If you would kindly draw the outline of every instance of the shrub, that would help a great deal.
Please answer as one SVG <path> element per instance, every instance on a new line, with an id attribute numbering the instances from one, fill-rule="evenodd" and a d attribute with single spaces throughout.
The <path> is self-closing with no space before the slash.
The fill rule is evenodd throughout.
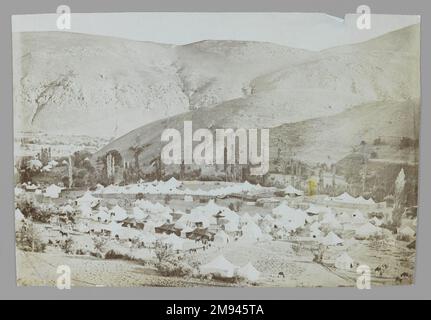
<path id="1" fill-rule="evenodd" d="M 68 238 L 60 244 L 60 248 L 67 254 L 71 254 L 73 253 L 73 249 L 74 241 L 70 238 Z"/>
<path id="2" fill-rule="evenodd" d="M 119 253 L 111 249 L 106 253 L 104 258 L 108 260 L 123 260 L 132 261 L 136 260 L 136 259 L 126 254 Z"/>
<path id="3" fill-rule="evenodd" d="M 171 277 L 182 277 L 187 276 L 192 274 L 193 272 L 192 268 L 186 264 L 180 261 L 171 260 L 169 261 L 165 261 L 156 265 L 158 271 L 161 275 Z"/>
<path id="4" fill-rule="evenodd" d="M 100 237 L 96 237 L 92 239 L 93 241 L 94 247 L 96 250 L 97 257 L 103 257 L 103 253 L 105 250 L 106 245 L 108 240 L 106 238 Z"/>
<path id="5" fill-rule="evenodd" d="M 42 240 L 39 234 L 32 223 L 24 223 L 20 230 L 17 232 L 16 239 L 17 245 L 20 249 L 24 251 L 37 252 L 44 252 L 46 248 L 46 244 Z"/>
<path id="6" fill-rule="evenodd" d="M 20 198 L 16 200 L 16 206 L 22 213 L 26 218 L 31 218 L 32 221 L 43 223 L 48 223 L 53 213 L 50 208 L 45 206 L 41 206 L 26 198 Z"/>
<path id="7" fill-rule="evenodd" d="M 411 238 L 409 236 L 405 235 L 398 234 L 397 236 L 397 240 L 405 242 L 410 242 L 411 240 Z"/>
<path id="8" fill-rule="evenodd" d="M 170 203 L 169 202 L 172 200 L 172 196 L 168 194 L 166 196 L 165 194 L 164 201 L 166 205 Z"/>

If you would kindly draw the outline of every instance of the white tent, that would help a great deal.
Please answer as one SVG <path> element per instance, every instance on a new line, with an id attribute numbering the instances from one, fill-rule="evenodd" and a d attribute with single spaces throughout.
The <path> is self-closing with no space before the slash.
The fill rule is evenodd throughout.
<path id="1" fill-rule="evenodd" d="M 158 225 L 154 222 L 152 221 L 148 221 L 146 222 L 145 222 L 143 231 L 146 232 L 150 233 L 154 233 L 155 231 L 155 227 Z"/>
<path id="2" fill-rule="evenodd" d="M 319 222 L 314 222 L 314 223 L 310 225 L 310 230 L 313 231 L 320 231 L 320 228 L 321 226 Z"/>
<path id="3" fill-rule="evenodd" d="M 20 209 L 17 208 L 15 211 L 15 221 L 20 222 L 24 220 L 25 220 L 25 218 Z"/>
<path id="4" fill-rule="evenodd" d="M 90 191 L 87 191 L 84 195 L 76 200 L 78 206 L 83 206 L 93 208 L 100 202 L 100 199 L 97 198 L 92 195 Z"/>
<path id="5" fill-rule="evenodd" d="M 364 215 L 361 211 L 357 210 L 352 213 L 352 223 L 357 224 L 361 224 L 366 222 L 367 221 Z"/>
<path id="6" fill-rule="evenodd" d="M 195 230 L 196 229 L 189 226 L 187 226 L 181 230 L 181 237 L 183 238 L 187 238 L 187 233 L 191 232 Z"/>
<path id="7" fill-rule="evenodd" d="M 326 214 L 323 219 L 322 218 L 321 224 L 325 224 L 329 226 L 330 228 L 335 229 L 341 229 L 342 227 L 341 223 L 338 221 L 335 215 L 331 213 L 332 214 Z"/>
<path id="8" fill-rule="evenodd" d="M 146 213 L 153 214 L 160 214 L 165 213 L 169 214 L 172 210 L 167 206 L 163 206 L 162 204 L 158 203 L 153 203 L 149 201 L 145 200 L 141 199 L 143 200 L 138 200 L 135 202 L 135 206 L 138 207 Z"/>
<path id="9" fill-rule="evenodd" d="M 321 243 L 328 246 L 334 246 L 343 244 L 344 242 L 341 238 L 331 231 L 328 235 L 320 240 Z"/>
<path id="10" fill-rule="evenodd" d="M 294 186 L 289 185 L 289 186 L 282 190 L 286 193 L 285 194 L 293 196 L 303 196 L 304 194 L 304 192 L 293 187 Z"/>
<path id="11" fill-rule="evenodd" d="M 354 260 L 345 252 L 343 253 L 335 259 L 335 267 L 339 269 L 348 270 L 352 269 L 354 265 Z"/>
<path id="12" fill-rule="evenodd" d="M 310 230 L 310 237 L 314 240 L 318 240 L 322 238 L 323 234 L 320 230 L 316 229 L 314 230 Z"/>
<path id="13" fill-rule="evenodd" d="M 275 222 L 276 225 L 281 226 L 287 229 L 288 230 L 296 230 L 296 229 L 304 227 L 306 222 L 307 216 L 307 214 L 303 211 L 299 209 L 294 209 L 289 207 L 289 209 L 285 211 L 283 211 L 283 213 L 278 212 L 277 215 L 279 217 Z"/>
<path id="14" fill-rule="evenodd" d="M 241 225 L 242 224 L 248 224 L 249 222 L 253 223 L 255 222 L 253 218 L 247 213 L 247 212 L 243 214 L 240 218 Z"/>
<path id="15" fill-rule="evenodd" d="M 373 225 L 372 223 L 366 222 L 361 226 L 355 229 L 355 233 L 356 237 L 361 238 L 366 238 L 377 235 L 381 235 L 382 233 L 382 229 Z"/>
<path id="16" fill-rule="evenodd" d="M 184 197 L 184 201 L 187 202 L 193 202 L 193 197 L 191 195 L 187 195 Z"/>
<path id="17" fill-rule="evenodd" d="M 291 208 L 286 201 L 284 201 L 281 203 L 276 207 L 272 209 L 272 213 L 274 216 L 275 217 L 282 217 L 289 214 L 291 212 L 296 210 L 292 208 Z"/>
<path id="18" fill-rule="evenodd" d="M 53 184 L 48 187 L 47 187 L 44 195 L 46 196 L 44 197 L 55 198 L 53 199 L 59 198 L 59 196 L 62 190 L 62 188 L 57 186 Z"/>
<path id="19" fill-rule="evenodd" d="M 74 212 L 76 210 L 70 205 L 68 204 L 60 208 L 61 213 L 66 214 L 70 214 Z"/>
<path id="20" fill-rule="evenodd" d="M 314 205 L 311 205 L 306 211 L 308 214 L 317 215 L 320 213 L 320 208 Z"/>
<path id="21" fill-rule="evenodd" d="M 240 220 L 240 216 L 236 213 L 229 209 L 229 208 L 217 205 L 214 200 L 210 200 L 206 205 L 197 207 L 191 210 L 191 216 L 206 217 L 210 224 L 215 224 L 217 220 L 213 217 L 219 213 L 225 217 L 223 218 L 230 222 L 234 222 L 234 223 L 238 224 Z"/>
<path id="22" fill-rule="evenodd" d="M 398 234 L 403 236 L 412 238 L 414 237 L 416 233 L 413 229 L 408 226 L 401 228 L 397 231 Z"/>
<path id="23" fill-rule="evenodd" d="M 126 211 L 118 205 L 116 205 L 116 206 L 112 208 L 111 213 L 113 216 L 113 220 L 118 221 L 122 221 L 126 219 L 127 219 L 128 216 Z"/>
<path id="24" fill-rule="evenodd" d="M 347 203 L 357 203 L 356 198 L 355 198 L 348 193 L 346 192 L 341 195 L 337 197 L 333 198 L 333 200 L 340 202 Z"/>
<path id="25" fill-rule="evenodd" d="M 232 222 L 228 222 L 228 223 L 224 225 L 224 230 L 229 233 L 234 233 L 239 231 L 239 228 L 238 223 Z"/>
<path id="26" fill-rule="evenodd" d="M 152 245 L 156 243 L 157 241 L 157 239 L 155 235 L 149 232 L 142 232 L 139 237 L 140 241 L 144 242 L 145 245 Z"/>
<path id="27" fill-rule="evenodd" d="M 86 218 L 90 218 L 93 212 L 91 208 L 91 207 L 83 205 L 79 207 L 79 209 L 82 217 Z"/>
<path id="28" fill-rule="evenodd" d="M 102 222 L 107 222 L 111 220 L 111 216 L 110 215 L 107 211 L 107 208 L 101 207 L 95 216 L 95 220 L 98 221 L 100 220 Z"/>
<path id="29" fill-rule="evenodd" d="M 173 250 L 182 250 L 183 248 L 184 242 L 185 240 L 172 233 L 173 234 L 171 234 L 162 240 L 162 242 L 166 244 L 171 246 Z"/>
<path id="30" fill-rule="evenodd" d="M 229 243 L 229 236 L 222 230 L 221 230 L 217 232 L 214 237 L 214 243 L 221 245 L 227 245 L 225 244 Z"/>
<path id="31" fill-rule="evenodd" d="M 89 226 L 86 223 L 80 222 L 76 224 L 74 228 L 75 228 L 75 230 L 82 233 L 86 233 L 90 230 Z"/>
<path id="32" fill-rule="evenodd" d="M 225 277 L 233 277 L 238 269 L 238 267 L 234 265 L 230 262 L 222 255 L 220 255 L 213 260 L 207 264 L 200 266 L 200 272 L 203 274 L 212 274 L 219 275 Z"/>
<path id="33" fill-rule="evenodd" d="M 370 219 L 370 223 L 371 223 L 376 226 L 379 227 L 383 224 L 383 221 L 382 220 L 377 218 L 378 217 L 372 217 L 374 218 Z"/>
<path id="34" fill-rule="evenodd" d="M 260 272 L 249 262 L 249 263 L 242 267 L 237 271 L 237 274 L 242 277 L 243 277 L 249 281 L 256 281 L 258 280 L 260 276 Z"/>
<path id="35" fill-rule="evenodd" d="M 262 216 L 260 214 L 256 214 L 252 216 L 251 215 L 252 220 L 256 223 L 258 223 L 262 220 Z"/>
<path id="36" fill-rule="evenodd" d="M 375 204 L 375 202 L 372 198 L 368 199 L 368 200 L 361 196 L 357 198 L 356 199 L 356 203 L 360 204 L 369 205 Z"/>
<path id="37" fill-rule="evenodd" d="M 338 220 L 343 223 L 351 223 L 352 221 L 352 215 L 350 213 L 346 212 L 342 212 L 338 217 Z"/>
<path id="38" fill-rule="evenodd" d="M 142 210 L 138 207 L 134 207 L 133 210 L 133 217 L 137 220 L 142 220 L 146 218 L 147 216 L 147 214 L 142 211 L 144 210 Z"/>
<path id="39" fill-rule="evenodd" d="M 274 223 L 275 219 L 269 214 L 268 214 L 264 216 L 263 219 L 264 222 Z"/>
<path id="40" fill-rule="evenodd" d="M 259 241 L 262 237 L 262 231 L 258 225 L 257 226 L 254 222 L 250 222 L 245 226 L 243 228 L 243 233 L 241 238 L 242 240 L 251 241 Z"/>

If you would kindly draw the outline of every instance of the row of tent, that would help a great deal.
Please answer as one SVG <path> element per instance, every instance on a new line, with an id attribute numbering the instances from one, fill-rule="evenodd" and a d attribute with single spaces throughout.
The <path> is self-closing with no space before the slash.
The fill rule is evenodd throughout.
<path id="1" fill-rule="evenodd" d="M 262 192 L 268 190 L 275 190 L 275 188 L 271 188 L 263 187 L 258 184 L 254 185 L 246 181 L 243 183 L 236 183 L 228 184 L 222 187 L 209 190 L 195 189 L 184 188 L 184 184 L 173 177 L 166 181 L 142 182 L 126 186 L 117 186 L 111 185 L 104 188 L 100 186 L 95 192 L 99 194 L 136 194 L 140 193 L 147 194 L 162 194 L 198 196 L 225 196 L 230 194 L 253 193 Z"/>

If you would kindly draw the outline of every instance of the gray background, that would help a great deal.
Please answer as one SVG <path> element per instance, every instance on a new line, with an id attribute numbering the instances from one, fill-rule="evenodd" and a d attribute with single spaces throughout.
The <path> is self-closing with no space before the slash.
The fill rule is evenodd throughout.
<path id="1" fill-rule="evenodd" d="M 288 1 L 274 0 L 257 1 L 253 0 L 219 0 L 215 1 L 197 0 L 128 0 L 115 1 L 111 0 L 99 1 L 82 0 L 66 1 L 47 0 L 31 1 L 15 0 L 10 2 L 0 1 L 1 58 L 0 62 L 1 78 L 0 95 L 1 99 L 0 118 L 0 141 L 1 145 L 0 176 L 1 187 L 0 198 L 0 299 L 89 299 L 93 298 L 108 299 L 420 299 L 431 299 L 431 252 L 429 248 L 431 233 L 427 231 L 431 226 L 431 216 L 427 210 L 431 205 L 431 198 L 429 194 L 431 180 L 430 169 L 431 144 L 429 142 L 431 135 L 431 128 L 428 124 L 430 117 L 430 59 L 431 55 L 429 42 L 423 39 L 431 39 L 430 10 L 429 2 L 421 0 L 366 0 L 359 1 L 349 0 L 329 0 L 325 1 L 299 0 Z M 421 15 L 422 59 L 422 123 L 421 130 L 420 203 L 418 233 L 416 284 L 412 286 L 375 288 L 361 291 L 353 288 L 322 288 L 316 289 L 294 288 L 287 289 L 245 288 L 138 288 L 129 289 L 109 288 L 94 288 L 90 289 L 78 288 L 67 291 L 62 291 L 51 288 L 17 288 L 15 281 L 15 254 L 13 192 L 13 142 L 12 115 L 12 65 L 11 42 L 11 15 L 18 14 L 54 13 L 59 4 L 65 4 L 71 7 L 72 12 L 128 12 L 133 11 L 230 12 L 323 12 L 343 18 L 346 13 L 354 13 L 359 5 L 365 4 L 371 7 L 372 13 Z"/>

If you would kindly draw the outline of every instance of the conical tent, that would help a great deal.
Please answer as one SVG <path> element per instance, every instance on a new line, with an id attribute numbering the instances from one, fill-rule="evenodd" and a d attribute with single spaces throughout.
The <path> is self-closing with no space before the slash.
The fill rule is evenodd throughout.
<path id="1" fill-rule="evenodd" d="M 133 217 L 138 220 L 142 220 L 146 218 L 147 216 L 147 214 L 142 211 L 144 210 L 142 210 L 138 207 L 134 207 L 133 210 Z"/>
<path id="2" fill-rule="evenodd" d="M 331 231 L 328 235 L 321 240 L 321 243 L 328 246 L 334 246 L 339 245 L 344 243 L 344 242 L 341 238 Z"/>
<path id="3" fill-rule="evenodd" d="M 405 227 L 398 230 L 398 234 L 402 235 L 403 236 L 410 237 L 414 237 L 415 233 L 416 234 L 414 230 L 408 226 Z"/>
<path id="4" fill-rule="evenodd" d="M 374 235 L 378 235 L 382 233 L 382 229 L 368 222 L 366 222 L 366 223 L 356 229 L 355 232 L 356 236 L 363 238 L 367 238 Z"/>
<path id="5" fill-rule="evenodd" d="M 343 253 L 335 259 L 335 267 L 339 269 L 349 270 L 353 268 L 354 264 L 354 260 L 345 252 Z"/>
<path id="6" fill-rule="evenodd" d="M 238 269 L 238 267 L 234 265 L 230 262 L 222 255 L 220 255 L 213 260 L 207 264 L 200 266 L 200 272 L 203 274 L 212 274 L 219 275 L 225 277 L 233 277 Z"/>
<path id="7" fill-rule="evenodd" d="M 262 231 L 258 225 L 257 225 L 253 222 L 249 222 L 243 229 L 243 235 L 241 239 L 249 241 L 257 241 L 261 239 L 262 237 Z"/>
<path id="8" fill-rule="evenodd" d="M 15 212 L 15 221 L 21 221 L 25 220 L 25 218 L 20 209 L 16 209 Z"/>
<path id="9" fill-rule="evenodd" d="M 239 269 L 237 273 L 240 276 L 250 281 L 256 281 L 258 280 L 260 276 L 260 272 L 249 262 L 249 263 Z"/>
<path id="10" fill-rule="evenodd" d="M 167 244 L 173 247 L 172 248 L 172 249 L 177 250 L 181 250 L 183 249 L 184 239 L 183 239 L 179 237 L 174 234 L 170 234 L 169 236 L 164 239 L 163 238 L 163 243 Z"/>
<path id="11" fill-rule="evenodd" d="M 357 203 L 356 198 L 355 198 L 348 193 L 346 192 L 341 195 L 337 197 L 334 198 L 335 201 L 347 203 Z"/>
<path id="12" fill-rule="evenodd" d="M 100 208 L 98 212 L 95 216 L 95 220 L 100 220 L 102 222 L 109 221 L 111 220 L 111 216 L 107 213 L 106 208 Z"/>
<path id="13" fill-rule="evenodd" d="M 113 215 L 113 219 L 116 221 L 121 221 L 125 220 L 128 216 L 126 211 L 122 208 L 120 206 L 116 205 L 111 211 L 111 212 Z"/>
<path id="14" fill-rule="evenodd" d="M 289 185 L 290 186 L 288 186 L 282 191 L 286 192 L 284 193 L 290 195 L 302 196 L 304 193 L 304 192 L 293 187 Z"/>
<path id="15" fill-rule="evenodd" d="M 99 203 L 100 201 L 101 200 L 95 197 L 94 197 L 90 191 L 87 191 L 84 195 L 76 200 L 78 206 L 93 207 Z"/>
<path id="16" fill-rule="evenodd" d="M 240 218 L 240 222 L 244 224 L 246 224 L 250 222 L 254 223 L 254 220 L 247 212 L 243 214 Z"/>
<path id="17" fill-rule="evenodd" d="M 223 230 L 219 230 L 214 237 L 214 243 L 221 244 L 227 244 L 229 241 L 229 236 Z"/>

